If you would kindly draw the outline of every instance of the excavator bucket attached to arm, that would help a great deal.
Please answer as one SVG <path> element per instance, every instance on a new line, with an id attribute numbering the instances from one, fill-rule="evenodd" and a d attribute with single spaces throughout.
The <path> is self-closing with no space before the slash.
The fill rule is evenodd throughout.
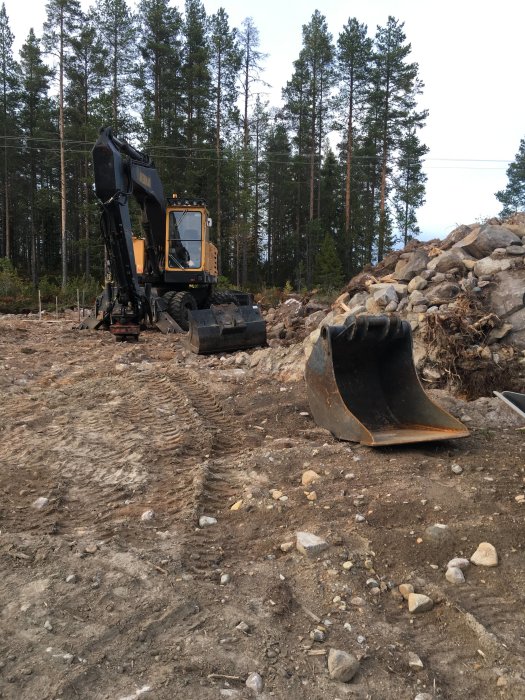
<path id="1" fill-rule="evenodd" d="M 224 351 L 240 350 L 266 345 L 266 324 L 261 315 L 259 308 L 255 305 L 239 306 L 232 304 L 211 305 L 209 309 L 189 311 L 189 345 L 191 350 L 198 354 L 218 353 Z"/>
<path id="2" fill-rule="evenodd" d="M 468 436 L 469 432 L 464 425 L 432 402 L 425 392 L 416 373 L 412 353 L 411 329 L 409 323 L 396 316 L 349 316 L 343 325 L 323 327 L 306 365 L 305 376 L 309 401 L 313 416 L 317 424 L 331 431 L 337 438 L 374 446 L 378 446 L 448 439 Z"/>

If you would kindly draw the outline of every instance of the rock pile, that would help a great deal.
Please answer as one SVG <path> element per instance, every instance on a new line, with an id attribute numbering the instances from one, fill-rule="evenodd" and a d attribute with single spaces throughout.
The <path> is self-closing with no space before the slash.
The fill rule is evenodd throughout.
<path id="1" fill-rule="evenodd" d="M 377 266 L 359 274 L 350 281 L 345 292 L 335 301 L 330 312 L 321 321 L 320 325 L 342 324 L 349 315 L 395 313 L 408 320 L 413 331 L 415 363 L 424 379 L 432 386 L 453 389 L 470 398 L 491 394 L 492 390 L 504 387 L 522 391 L 525 383 L 525 214 L 518 214 L 503 223 L 494 219 L 482 225 L 459 226 L 443 241 L 419 242 L 414 240 L 403 250 L 392 253 Z M 320 331 L 318 327 L 305 342 L 305 352 L 307 356 Z"/>

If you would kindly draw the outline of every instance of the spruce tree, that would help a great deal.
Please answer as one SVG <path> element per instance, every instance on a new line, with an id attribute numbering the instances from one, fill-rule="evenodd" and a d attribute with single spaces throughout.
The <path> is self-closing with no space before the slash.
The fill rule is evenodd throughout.
<path id="1" fill-rule="evenodd" d="M 504 205 L 499 216 L 506 217 L 519 211 L 525 210 L 525 139 L 521 139 L 519 149 L 514 161 L 510 164 L 506 172 L 508 180 L 505 189 L 498 191 L 495 195 L 499 202 Z"/>

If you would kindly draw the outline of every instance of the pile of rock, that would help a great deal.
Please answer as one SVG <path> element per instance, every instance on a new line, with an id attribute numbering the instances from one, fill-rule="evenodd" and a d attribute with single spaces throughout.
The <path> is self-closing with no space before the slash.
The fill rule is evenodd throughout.
<path id="1" fill-rule="evenodd" d="M 269 347 L 286 346 L 302 341 L 322 320 L 330 310 L 330 306 L 306 299 L 299 299 L 295 297 L 290 297 L 276 307 L 272 307 L 262 312 L 267 324 L 267 334 Z"/>
<path id="2" fill-rule="evenodd" d="M 443 377 L 426 337 L 430 323 L 453 317 L 464 318 L 466 308 L 476 308 L 478 316 L 470 327 L 475 340 L 469 350 L 471 356 L 499 365 L 510 361 L 518 365 L 517 372 L 523 375 L 525 362 L 525 214 L 518 214 L 503 223 L 494 219 L 482 225 L 460 226 L 443 241 L 420 242 L 412 241 L 404 250 L 393 253 L 376 266 L 358 275 L 350 281 L 345 292 L 334 303 L 330 312 L 305 342 L 305 354 L 308 355 L 323 325 L 342 324 L 349 315 L 394 313 L 409 321 L 413 331 L 415 365 L 427 380 L 439 382 Z"/>

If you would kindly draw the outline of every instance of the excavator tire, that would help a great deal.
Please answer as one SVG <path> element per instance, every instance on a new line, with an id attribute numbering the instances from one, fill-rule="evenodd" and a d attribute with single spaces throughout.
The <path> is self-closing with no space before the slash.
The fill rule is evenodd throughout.
<path id="1" fill-rule="evenodd" d="M 210 300 L 210 304 L 216 305 L 220 305 L 233 303 L 238 305 L 235 295 L 228 292 L 219 292 L 215 291 L 212 295 Z"/>
<path id="2" fill-rule="evenodd" d="M 197 309 L 197 303 L 195 297 L 189 292 L 182 291 L 174 294 L 168 301 L 168 312 L 173 319 L 178 323 L 181 328 L 185 331 L 189 331 L 189 312 Z"/>

